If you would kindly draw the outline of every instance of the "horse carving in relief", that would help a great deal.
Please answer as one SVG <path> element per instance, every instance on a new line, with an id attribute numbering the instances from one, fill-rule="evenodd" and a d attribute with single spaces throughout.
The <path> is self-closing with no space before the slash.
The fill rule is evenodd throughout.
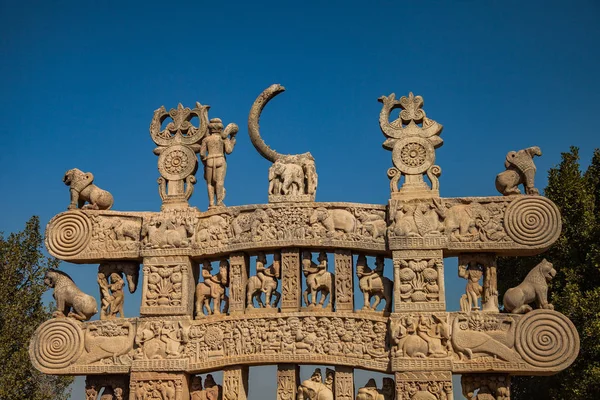
<path id="1" fill-rule="evenodd" d="M 308 306 L 317 307 L 317 297 L 320 297 L 318 304 L 319 306 L 324 307 L 324 302 L 333 290 L 334 278 L 334 274 L 327 271 L 327 256 L 325 252 L 320 252 L 318 260 L 320 262 L 317 266 L 311 259 L 310 252 L 305 252 L 302 262 L 303 268 L 302 272 L 306 278 L 306 289 L 303 294 L 304 303 Z M 310 303 L 308 297 L 310 293 Z"/>
<path id="2" fill-rule="evenodd" d="M 382 299 L 385 300 L 384 312 L 391 312 L 393 285 L 392 281 L 383 275 L 384 258 L 378 256 L 376 260 L 376 268 L 372 271 L 366 263 L 366 259 L 362 254 L 357 261 L 356 272 L 359 279 L 359 287 L 363 294 L 364 298 L 363 310 L 376 310 Z M 371 300 L 375 297 L 375 302 L 371 306 Z"/>
<path id="3" fill-rule="evenodd" d="M 264 253 L 260 253 L 257 258 L 256 265 L 256 275 L 248 278 L 247 289 L 247 308 L 254 308 L 253 300 L 255 299 L 261 308 L 271 308 L 276 306 L 281 298 L 281 294 L 277 289 L 280 276 L 281 267 L 280 260 L 280 254 L 276 253 L 274 257 L 273 265 L 265 268 L 266 260 Z M 265 295 L 265 300 L 263 303 L 262 296 L 263 292 Z"/>
<path id="4" fill-rule="evenodd" d="M 219 265 L 219 271 L 216 275 L 211 275 L 212 268 L 209 261 L 204 262 L 202 270 L 203 282 L 199 282 L 196 288 L 196 318 L 204 316 L 205 311 L 207 315 L 217 314 L 221 314 L 221 307 L 223 307 L 223 313 L 227 313 L 229 305 L 229 298 L 225 293 L 225 289 L 228 284 L 228 274 L 229 264 L 227 260 L 222 260 Z"/>

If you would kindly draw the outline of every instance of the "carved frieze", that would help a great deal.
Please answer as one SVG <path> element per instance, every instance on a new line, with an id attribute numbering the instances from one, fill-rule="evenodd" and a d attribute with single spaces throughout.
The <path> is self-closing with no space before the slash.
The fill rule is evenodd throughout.
<path id="1" fill-rule="evenodd" d="M 151 399 L 162 400 L 189 400 L 189 395 L 188 380 L 186 375 L 182 373 L 152 372 L 132 372 L 130 380 L 129 389 L 131 395 L 130 399 L 137 400 Z"/>
<path id="2" fill-rule="evenodd" d="M 423 399 L 432 400 L 453 400 L 452 381 L 452 374 L 447 371 L 435 371 L 431 372 L 396 372 L 396 400 L 419 400 Z"/>

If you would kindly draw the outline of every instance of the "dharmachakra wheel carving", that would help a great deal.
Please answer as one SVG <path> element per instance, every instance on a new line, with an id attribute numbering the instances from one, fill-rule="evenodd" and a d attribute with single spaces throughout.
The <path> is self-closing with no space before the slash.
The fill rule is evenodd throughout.
<path id="1" fill-rule="evenodd" d="M 91 221 L 82 211 L 73 211 L 61 214 L 49 223 L 49 231 L 47 234 L 47 243 L 49 251 L 59 258 L 65 258 L 75 256 L 84 250 L 87 246 L 91 239 Z"/>
<path id="2" fill-rule="evenodd" d="M 83 351 L 84 345 L 84 338 L 83 331 L 77 322 L 69 318 L 61 318 L 47 321 L 38 328 L 35 336 L 31 344 L 31 351 L 36 361 L 43 367 L 50 369 L 61 369 L 67 367 L 75 362 L 79 358 Z"/>
<path id="3" fill-rule="evenodd" d="M 576 329 L 572 322 L 564 315 L 554 311 L 537 309 L 528 313 L 517 324 L 515 346 L 518 352 L 525 361 L 536 367 L 558 371 L 565 369 L 576 359 L 579 351 L 579 337 Z"/>
<path id="4" fill-rule="evenodd" d="M 541 196 L 521 196 L 510 204 L 506 211 L 504 224 L 508 235 L 514 241 L 519 244 L 535 247 L 545 247 L 549 246 L 557 240 L 561 231 L 561 217 L 558 208 L 549 200 Z"/>
<path id="5" fill-rule="evenodd" d="M 413 137 L 412 136 L 398 140 L 393 149 L 392 158 L 395 166 L 401 171 L 406 174 L 417 174 L 424 173 L 434 163 L 434 149 L 432 144 L 426 139 L 419 137 Z"/>
<path id="6" fill-rule="evenodd" d="M 195 152 L 188 147 L 181 145 L 174 145 L 164 150 L 160 155 L 158 161 L 158 168 L 160 173 L 165 179 L 172 180 L 179 180 L 184 179 L 189 175 L 193 173 L 196 167 L 197 162 Z"/>

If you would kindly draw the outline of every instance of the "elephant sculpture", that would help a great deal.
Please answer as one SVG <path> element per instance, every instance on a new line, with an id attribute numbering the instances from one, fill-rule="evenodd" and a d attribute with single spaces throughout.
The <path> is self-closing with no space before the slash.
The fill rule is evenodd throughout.
<path id="1" fill-rule="evenodd" d="M 327 372 L 327 377 L 324 384 L 322 381 L 320 368 L 317 368 L 310 379 L 303 381 L 298 388 L 297 400 L 333 400 L 334 398 L 332 387 L 333 387 L 333 371 L 328 369 Z"/>
<path id="2" fill-rule="evenodd" d="M 304 180 L 304 172 L 302 166 L 294 163 L 285 163 L 279 160 L 278 160 L 269 168 L 269 194 L 276 195 L 297 195 L 304 194 L 305 189 Z"/>
<path id="3" fill-rule="evenodd" d="M 320 206 L 313 211 L 309 219 L 309 223 L 313 225 L 321 223 L 327 231 L 327 235 L 330 237 L 334 236 L 336 229 L 347 234 L 356 232 L 357 224 L 357 220 L 351 212 L 343 209 L 335 209 L 329 210 Z"/>
<path id="4" fill-rule="evenodd" d="M 274 84 L 262 92 L 256 99 L 251 108 L 248 120 L 248 129 L 250 138 L 252 143 L 258 152 L 266 159 L 273 163 L 269 170 L 269 195 L 276 195 L 290 196 L 301 195 L 308 195 L 314 197 L 316 190 L 318 179 L 313 156 L 309 153 L 297 154 L 282 154 L 269 147 L 261 137 L 259 127 L 259 120 L 263 109 L 270 100 L 286 89 L 282 85 Z"/>
<path id="5" fill-rule="evenodd" d="M 444 225 L 445 227 L 445 234 L 455 240 L 460 240 L 459 237 L 469 237 L 478 234 L 478 229 L 480 226 L 484 226 L 491 220 L 491 214 L 484 206 L 476 202 L 468 204 L 457 204 L 448 209 L 445 213 Z"/>
<path id="6" fill-rule="evenodd" d="M 498 174 L 495 182 L 497 190 L 504 195 L 516 195 L 522 193 L 518 187 L 522 183 L 526 194 L 531 195 L 538 195 L 539 191 L 534 186 L 534 181 L 536 170 L 533 160 L 533 156 L 542 156 L 541 148 L 534 146 L 522 150 L 509 152 L 506 157 L 505 164 L 506 170 Z"/>
<path id="7" fill-rule="evenodd" d="M 359 388 L 356 396 L 356 400 L 395 400 L 395 384 L 394 379 L 385 377 L 387 378 L 383 378 L 383 384 L 381 389 L 377 388 L 375 380 L 371 378 L 364 387 Z"/>

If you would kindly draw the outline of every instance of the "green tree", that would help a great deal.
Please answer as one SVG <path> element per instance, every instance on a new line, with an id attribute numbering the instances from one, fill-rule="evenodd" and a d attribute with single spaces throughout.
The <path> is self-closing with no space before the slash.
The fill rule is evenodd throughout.
<path id="1" fill-rule="evenodd" d="M 561 163 L 549 171 L 548 185 L 545 190 L 545 195 L 557 205 L 562 215 L 562 233 L 557 242 L 544 254 L 528 258 L 504 258 L 499 260 L 499 290 L 501 294 L 508 288 L 518 285 L 531 268 L 545 257 L 554 264 L 557 274 L 550 285 L 550 299 L 556 310 L 566 315 L 576 326 L 580 336 L 581 346 L 578 358 L 569 368 L 555 376 L 547 377 L 517 377 L 513 379 L 512 391 L 514 399 L 600 399 L 600 149 L 595 149 L 591 163 L 584 174 L 580 169 L 578 148 L 572 147 L 568 153 L 563 153 Z"/>
<path id="2" fill-rule="evenodd" d="M 58 266 L 58 260 L 46 257 L 42 253 L 42 237 L 40 233 L 39 218 L 34 216 L 26 224 L 25 231 L 10 234 L 6 239 L 0 232 L 0 400 L 57 400 L 70 398 L 70 387 L 73 377 L 61 377 L 42 374 L 33 368 L 28 355 L 29 341 L 36 328 L 51 317 L 51 312 L 40 300 L 46 288 L 43 281 L 47 268 Z"/>

